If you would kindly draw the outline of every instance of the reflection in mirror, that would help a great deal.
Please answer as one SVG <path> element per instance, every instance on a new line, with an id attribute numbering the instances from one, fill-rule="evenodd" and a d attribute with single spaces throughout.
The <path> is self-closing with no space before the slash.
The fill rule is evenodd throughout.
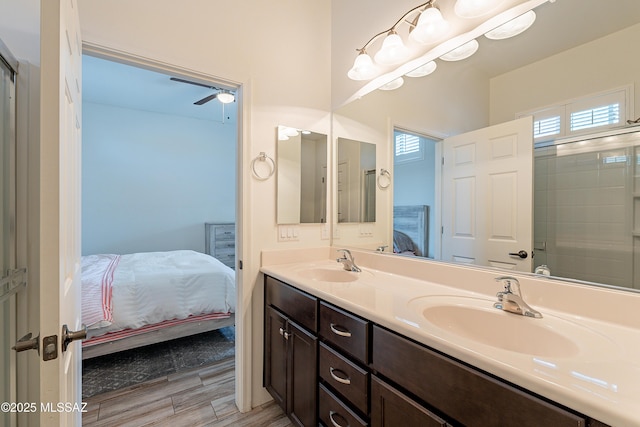
<path id="1" fill-rule="evenodd" d="M 605 3 L 598 0 L 564 0 L 536 8 L 538 18 L 533 27 L 515 38 L 500 42 L 479 38 L 479 52 L 468 60 L 453 64 L 438 62 L 438 70 L 423 79 L 405 79 L 405 86 L 393 92 L 376 91 L 334 112 L 362 125 L 389 134 L 389 125 L 398 124 L 417 133 L 441 136 L 451 136 L 501 123 L 552 106 L 565 107 L 575 101 L 629 86 L 616 132 L 630 132 L 624 126 L 626 120 L 637 118 L 640 107 L 640 57 L 629 50 L 628 41 L 640 38 L 640 1 L 620 0 Z M 640 278 L 634 277 L 633 270 L 640 257 L 636 205 L 638 192 L 636 182 L 637 142 L 614 143 L 612 138 L 601 139 L 599 143 L 576 142 L 594 138 L 586 136 L 601 133 L 603 128 L 584 130 L 581 137 L 555 136 L 545 149 L 543 144 L 532 144 L 534 159 L 534 257 L 533 269 L 547 265 L 538 272 L 554 276 L 632 289 L 640 289 Z M 440 240 L 440 221 L 437 217 L 445 214 L 434 204 L 428 212 L 429 221 L 436 221 L 435 232 L 428 237 L 437 239 L 436 244 L 429 241 L 428 249 L 430 256 Z M 431 205 L 422 201 L 397 203 L 401 178 L 399 166 L 394 166 L 394 205 Z M 413 192 L 419 186 L 414 183 L 400 191 Z M 584 12 L 579 22 L 575 18 L 576 9 Z M 570 117 L 572 112 L 567 109 L 562 117 Z M 393 5 L 389 4 L 388 14 L 393 14 Z M 393 213 L 393 205 L 384 208 Z M 409 176 L 404 182 L 415 182 Z"/>
<path id="2" fill-rule="evenodd" d="M 278 126 L 277 157 L 277 224 L 322 223 L 326 222 L 326 202 L 327 198 L 326 187 L 327 163 L 327 135 L 298 129 L 286 126 Z"/>
<path id="3" fill-rule="evenodd" d="M 376 144 L 367 143 L 338 137 L 337 174 L 337 218 L 339 223 L 354 222 L 375 222 L 376 216 L 375 208 L 376 204 Z"/>
<path id="4" fill-rule="evenodd" d="M 397 253 L 432 258 L 436 256 L 438 245 L 436 239 L 439 235 L 435 232 L 436 220 L 430 213 L 439 208 L 436 204 L 437 189 L 440 182 L 436 173 L 436 150 L 438 139 L 399 129 L 395 129 L 394 134 L 394 180 L 393 240 L 393 251 Z"/>

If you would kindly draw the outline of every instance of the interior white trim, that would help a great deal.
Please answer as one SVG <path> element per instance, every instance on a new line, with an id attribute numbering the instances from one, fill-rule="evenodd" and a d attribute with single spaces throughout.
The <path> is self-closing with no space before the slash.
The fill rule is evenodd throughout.
<path id="1" fill-rule="evenodd" d="M 209 83 L 230 90 L 236 90 L 236 99 L 238 103 L 237 132 L 236 177 L 237 181 L 236 210 L 236 260 L 243 260 L 243 254 L 248 253 L 250 233 L 243 233 L 243 224 L 250 224 L 249 211 L 241 208 L 246 203 L 250 203 L 250 194 L 248 186 L 243 177 L 248 171 L 243 167 L 251 162 L 243 158 L 248 156 L 243 149 L 244 142 L 250 134 L 250 99 L 249 82 L 243 83 L 223 78 L 172 64 L 114 49 L 83 40 L 83 54 L 89 54 L 100 58 L 138 67 L 153 71 L 179 76 L 203 83 Z M 245 285 L 245 277 L 255 277 L 251 274 L 246 275 L 243 270 L 236 268 L 236 287 L 237 291 L 236 312 L 235 378 L 236 386 L 236 404 L 241 412 L 251 411 L 252 405 L 251 393 L 252 365 L 252 318 L 251 291 L 245 296 L 245 289 L 253 289 L 249 284 Z M 244 263 L 246 268 L 249 263 Z"/>

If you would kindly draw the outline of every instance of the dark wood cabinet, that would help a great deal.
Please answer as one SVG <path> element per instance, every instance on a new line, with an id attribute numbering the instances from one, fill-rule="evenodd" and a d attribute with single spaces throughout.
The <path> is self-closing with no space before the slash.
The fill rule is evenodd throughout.
<path id="1" fill-rule="evenodd" d="M 577 427 L 586 425 L 585 418 L 548 402 L 477 370 L 411 341 L 393 332 L 374 325 L 373 336 L 372 368 L 379 374 L 395 383 L 446 415 L 450 419 L 461 425 L 477 425 L 485 427 L 514 425 L 523 426 L 570 426 Z"/>
<path id="2" fill-rule="evenodd" d="M 607 427 L 606 425 L 432 349 L 327 302 L 267 276 L 265 282 L 265 362 L 264 385 L 295 425 L 308 426 L 321 424 L 328 427 L 341 426 L 405 427 L 458 426 L 538 426 Z"/>
<path id="3" fill-rule="evenodd" d="M 301 316 L 300 307 L 305 307 L 315 313 L 317 309 L 317 300 L 287 285 L 273 279 L 266 282 L 265 331 L 264 375 L 263 382 L 265 387 L 296 426 L 317 426 L 318 380 L 317 376 L 318 354 L 318 340 L 314 333 L 297 323 L 298 319 L 296 315 L 315 330 L 315 315 L 305 311 Z M 286 302 L 299 301 L 299 303 L 289 308 Z"/>
<path id="4" fill-rule="evenodd" d="M 286 411 L 287 389 L 287 380 L 288 344 L 280 331 L 285 331 L 287 328 L 287 318 L 270 306 L 265 306 L 265 322 L 264 385 L 277 403 Z"/>
<path id="5" fill-rule="evenodd" d="M 371 413 L 371 427 L 379 427 L 413 426 L 430 427 L 439 427 L 450 426 L 445 421 L 399 391 L 374 376 L 372 380 L 371 389 L 372 410 Z"/>

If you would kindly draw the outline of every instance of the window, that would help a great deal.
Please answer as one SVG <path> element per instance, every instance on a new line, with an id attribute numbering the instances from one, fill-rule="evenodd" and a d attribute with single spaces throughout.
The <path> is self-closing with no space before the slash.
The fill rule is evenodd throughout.
<path id="1" fill-rule="evenodd" d="M 538 138 L 552 136 L 560 134 L 561 130 L 561 116 L 554 116 L 552 117 L 538 120 L 534 121 L 534 138 Z"/>
<path id="2" fill-rule="evenodd" d="M 417 135 L 396 130 L 394 133 L 395 147 L 395 161 L 400 162 L 420 160 L 424 159 L 424 139 Z"/>
<path id="3" fill-rule="evenodd" d="M 627 117 L 627 104 L 633 92 L 632 85 L 626 87 L 569 101 L 543 109 L 539 109 L 519 114 L 515 117 L 533 115 L 534 139 L 536 143 L 548 142 L 556 139 L 588 132 L 595 129 L 602 130 L 612 127 L 621 125 Z"/>

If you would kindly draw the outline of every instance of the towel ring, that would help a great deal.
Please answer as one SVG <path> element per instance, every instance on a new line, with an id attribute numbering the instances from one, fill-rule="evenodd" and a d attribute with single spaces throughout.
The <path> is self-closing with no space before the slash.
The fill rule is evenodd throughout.
<path id="1" fill-rule="evenodd" d="M 255 177 L 260 180 L 265 180 L 269 178 L 275 173 L 276 167 L 275 161 L 264 152 L 260 152 L 258 156 L 252 160 L 251 165 L 252 170 Z M 269 173 L 265 176 L 261 175 L 256 169 L 256 161 L 267 162 L 269 169 Z"/>
<path id="2" fill-rule="evenodd" d="M 390 172 L 386 169 L 382 168 L 381 170 L 380 168 L 380 173 L 377 180 L 379 188 L 381 189 L 385 189 L 389 187 L 391 183 L 391 176 Z"/>

